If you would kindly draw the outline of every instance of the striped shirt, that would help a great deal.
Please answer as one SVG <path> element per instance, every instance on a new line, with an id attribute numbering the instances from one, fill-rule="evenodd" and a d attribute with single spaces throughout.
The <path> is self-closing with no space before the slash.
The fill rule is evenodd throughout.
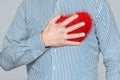
<path id="1" fill-rule="evenodd" d="M 100 51 L 103 55 L 103 58 L 104 64 L 106 68 L 106 80 L 120 80 L 120 40 L 119 33 L 116 26 L 114 19 L 109 6 L 106 0 L 25 0 L 19 6 L 14 19 L 4 39 L 3 46 L 2 50 L 0 54 L 0 66 L 7 71 L 26 64 L 28 76 L 28 80 L 98 80 L 98 70 L 97 70 L 99 59 Z M 77 11 L 81 11 L 84 10 L 90 13 L 92 17 L 93 21 L 93 27 L 90 33 L 86 39 L 79 45 L 81 46 L 71 46 L 53 47 L 45 48 L 45 47 L 41 39 L 40 34 L 44 29 L 48 21 L 54 16 L 59 13 L 66 14 L 68 14 L 73 13 Z"/>

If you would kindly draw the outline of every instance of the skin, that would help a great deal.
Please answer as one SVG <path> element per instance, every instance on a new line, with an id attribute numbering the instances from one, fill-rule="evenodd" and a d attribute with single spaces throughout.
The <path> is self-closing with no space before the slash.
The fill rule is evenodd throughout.
<path id="1" fill-rule="evenodd" d="M 59 14 L 57 15 L 50 20 L 44 30 L 41 34 L 42 40 L 46 48 L 47 47 L 53 47 L 68 46 L 79 46 L 80 44 L 80 42 L 75 42 L 67 40 L 70 39 L 82 37 L 86 36 L 85 35 L 85 33 L 84 32 L 80 33 L 72 34 L 67 34 L 67 33 L 75 30 L 79 28 L 84 26 L 86 24 L 83 22 L 79 23 L 71 26 L 71 27 L 66 28 L 66 24 L 67 25 L 78 17 L 78 15 L 74 15 L 70 17 L 64 21 L 60 23 L 56 23 L 56 22 L 61 16 L 61 14 Z"/>

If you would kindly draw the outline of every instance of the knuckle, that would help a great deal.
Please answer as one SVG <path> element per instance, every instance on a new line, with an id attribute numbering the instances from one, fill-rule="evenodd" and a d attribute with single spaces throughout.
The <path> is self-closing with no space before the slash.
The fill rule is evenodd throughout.
<path id="1" fill-rule="evenodd" d="M 74 25 L 72 28 L 72 30 L 79 28 L 79 25 Z"/>
<path id="2" fill-rule="evenodd" d="M 74 36 L 70 34 L 67 38 L 69 39 L 73 37 Z"/>
<path id="3" fill-rule="evenodd" d="M 50 23 L 47 25 L 50 27 L 56 26 L 56 24 Z"/>
<path id="4" fill-rule="evenodd" d="M 78 34 L 77 37 L 82 37 L 82 35 L 80 34 Z"/>
<path id="5" fill-rule="evenodd" d="M 58 41 L 59 45 L 65 45 L 66 44 L 66 40 L 64 39 L 59 39 Z"/>
<path id="6" fill-rule="evenodd" d="M 68 19 L 67 19 L 62 23 L 65 25 L 66 25 L 72 21 L 69 17 Z"/>
<path id="7" fill-rule="evenodd" d="M 62 35 L 63 39 L 67 39 L 68 37 L 68 35 L 66 34 L 64 34 Z"/>
<path id="8" fill-rule="evenodd" d="M 66 29 L 65 32 L 68 33 L 70 32 L 70 29 Z"/>
<path id="9" fill-rule="evenodd" d="M 67 43 L 67 40 L 64 39 L 63 41 L 63 45 L 65 45 L 66 47 Z"/>
<path id="10" fill-rule="evenodd" d="M 65 32 L 64 29 L 60 29 L 58 30 L 59 34 L 63 36 Z"/>
<path id="11" fill-rule="evenodd" d="M 76 29 L 76 26 L 73 26 L 68 29 L 73 30 L 74 30 L 75 27 Z"/>
<path id="12" fill-rule="evenodd" d="M 77 28 L 81 27 L 81 24 L 76 24 L 75 27 Z"/>
<path id="13" fill-rule="evenodd" d="M 59 23 L 56 23 L 60 26 L 64 25 L 63 24 L 63 22 Z"/>
<path id="14" fill-rule="evenodd" d="M 81 37 L 81 34 L 75 34 L 74 37 Z"/>

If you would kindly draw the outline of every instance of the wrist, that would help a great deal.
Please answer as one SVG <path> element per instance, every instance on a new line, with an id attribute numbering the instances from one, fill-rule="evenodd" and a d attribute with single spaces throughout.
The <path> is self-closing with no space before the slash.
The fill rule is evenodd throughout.
<path id="1" fill-rule="evenodd" d="M 44 42 L 45 47 L 49 47 L 47 44 L 47 40 L 45 39 L 44 34 L 45 33 L 41 32 L 40 36 L 42 40 L 43 44 Z"/>

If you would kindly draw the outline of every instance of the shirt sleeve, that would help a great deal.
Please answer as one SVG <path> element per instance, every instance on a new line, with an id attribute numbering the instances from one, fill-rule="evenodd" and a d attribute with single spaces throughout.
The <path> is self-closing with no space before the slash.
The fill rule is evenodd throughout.
<path id="1" fill-rule="evenodd" d="M 95 22 L 96 28 L 96 33 L 98 41 L 98 43 L 100 47 L 100 51 L 101 51 L 103 55 L 103 59 L 106 70 L 106 80 L 120 80 L 120 36 L 117 28 L 116 25 L 115 21 L 113 16 L 109 5 L 106 1 L 107 0 L 103 0 L 102 6 L 101 10 L 100 10 L 98 15 L 96 17 L 96 24 Z"/>
<path id="2" fill-rule="evenodd" d="M 46 51 L 50 48 L 45 48 L 45 47 L 40 36 L 40 34 L 30 37 L 29 38 L 29 34 L 26 27 L 26 17 L 25 2 L 24 2 L 18 7 L 17 12 L 9 29 L 8 30 L 8 31 L 4 39 L 3 44 L 2 50 L 0 54 L 0 65 L 3 69 L 7 71 L 22 65 L 25 65 L 30 63 L 39 57 Z"/>

